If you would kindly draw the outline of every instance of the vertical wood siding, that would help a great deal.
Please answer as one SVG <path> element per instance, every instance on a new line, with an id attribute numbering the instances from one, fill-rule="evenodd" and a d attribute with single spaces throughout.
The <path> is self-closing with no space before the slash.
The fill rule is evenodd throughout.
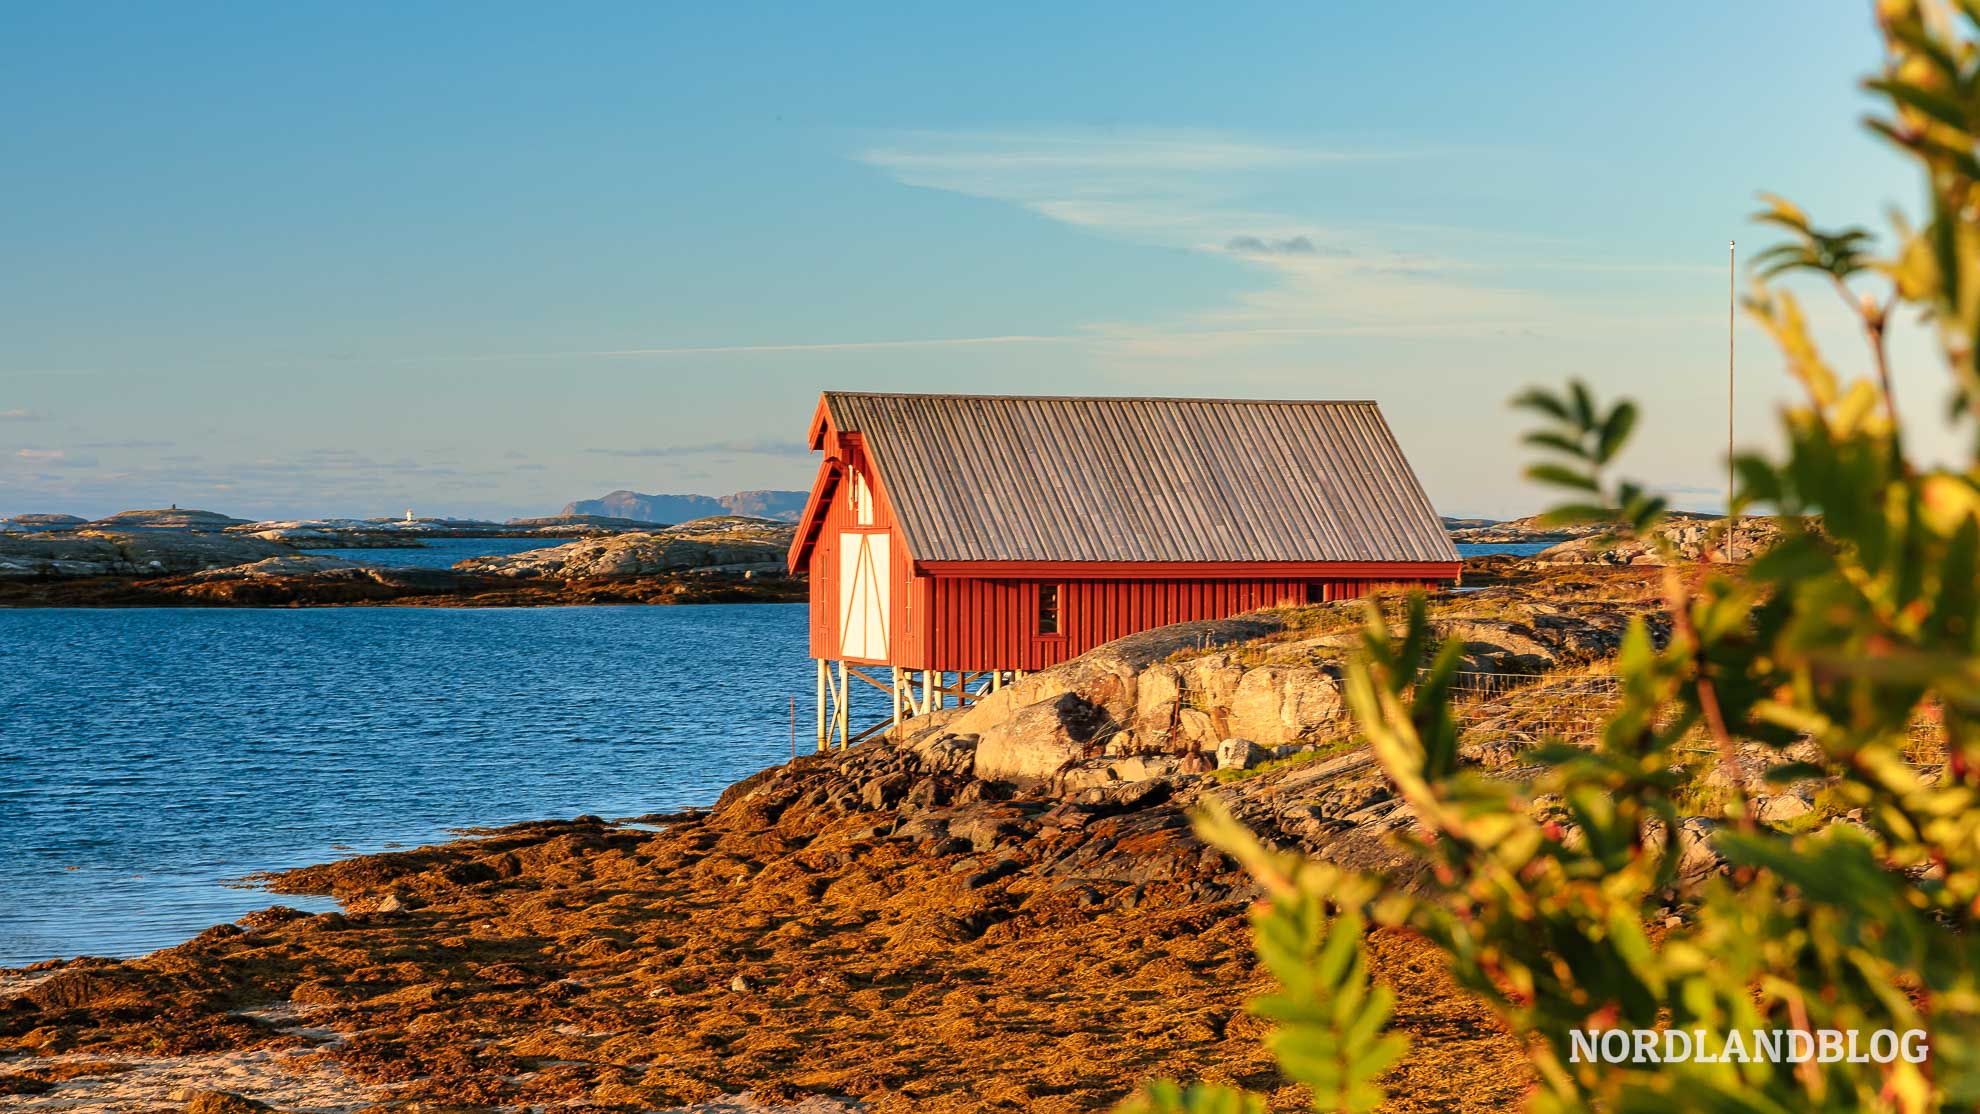
<path id="1" fill-rule="evenodd" d="M 906 667 L 948 670 L 1038 669 L 1062 662 L 1113 639 L 1172 623 L 1223 618 L 1261 608 L 1358 597 L 1378 588 L 1416 586 L 1414 582 L 1350 580 L 1237 579 L 1037 581 L 969 578 L 923 578 L 926 589 L 916 602 L 927 601 L 927 627 L 914 642 L 898 642 L 903 652 L 916 654 L 916 659 L 896 662 Z M 1061 636 L 1038 635 L 1036 628 L 1039 583 L 1061 584 Z"/>
<path id="2" fill-rule="evenodd" d="M 822 512 L 822 527 L 806 562 L 809 610 L 809 648 L 812 658 L 840 659 L 839 575 L 841 562 L 846 558 L 841 545 L 841 532 L 850 531 L 890 534 L 889 569 L 882 572 L 893 581 L 888 644 L 897 662 L 906 647 L 906 610 L 901 594 L 912 572 L 890 499 L 859 439 L 849 438 L 839 447 L 848 473 L 857 471 L 865 476 L 872 501 L 872 521 L 859 523 L 853 507 L 853 485 L 848 478 L 837 484 Z"/>

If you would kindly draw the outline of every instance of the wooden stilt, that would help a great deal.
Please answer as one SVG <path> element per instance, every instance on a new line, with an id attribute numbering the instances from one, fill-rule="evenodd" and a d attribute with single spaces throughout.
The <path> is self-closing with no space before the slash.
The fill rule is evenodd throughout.
<path id="1" fill-rule="evenodd" d="M 922 674 L 923 689 L 922 704 L 922 714 L 927 714 L 936 710 L 935 697 L 935 680 L 933 671 L 923 669 Z"/>
<path id="2" fill-rule="evenodd" d="M 994 693 L 1000 691 L 1002 682 L 1003 670 L 995 670 L 991 672 L 990 691 Z"/>
<path id="3" fill-rule="evenodd" d="M 827 703 L 828 667 L 825 659 L 816 659 L 817 719 L 817 751 L 824 752 L 827 744 Z"/>
<path id="4" fill-rule="evenodd" d="M 902 669 L 896 665 L 892 670 L 891 678 L 892 682 L 891 697 L 893 730 L 897 737 L 903 720 L 902 707 Z"/>
<path id="5" fill-rule="evenodd" d="M 838 730 L 841 750 L 849 747 L 849 697 L 847 667 L 844 660 L 839 661 L 837 705 L 838 713 Z"/>

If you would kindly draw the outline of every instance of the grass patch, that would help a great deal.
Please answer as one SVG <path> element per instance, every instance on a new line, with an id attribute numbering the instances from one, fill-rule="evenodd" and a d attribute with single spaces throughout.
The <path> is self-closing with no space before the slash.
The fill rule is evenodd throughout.
<path id="1" fill-rule="evenodd" d="M 1356 736 L 1320 745 L 1314 750 L 1297 752 L 1282 758 L 1270 760 L 1249 769 L 1221 769 L 1212 772 L 1209 776 L 1218 782 L 1227 783 L 1239 781 L 1276 771 L 1290 769 L 1339 755 L 1362 746 L 1366 740 Z"/>

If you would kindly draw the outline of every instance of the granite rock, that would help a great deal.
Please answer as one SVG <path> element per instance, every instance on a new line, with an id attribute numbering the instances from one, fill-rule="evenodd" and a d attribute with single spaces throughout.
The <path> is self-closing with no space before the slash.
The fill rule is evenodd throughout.
<path id="1" fill-rule="evenodd" d="M 758 519 L 723 517 L 695 521 L 657 531 L 588 538 L 563 545 L 506 555 L 470 558 L 453 566 L 462 573 L 484 576 L 571 579 L 638 576 L 697 569 L 709 569 L 738 572 L 781 569 L 796 529 L 790 524 Z"/>
<path id="2" fill-rule="evenodd" d="M 136 530 L 116 531 L 88 530 L 0 535 L 0 579 L 66 578 L 111 576 L 136 577 L 175 575 L 293 555 L 293 549 L 262 539 L 228 535 L 216 532 L 172 530 Z"/>

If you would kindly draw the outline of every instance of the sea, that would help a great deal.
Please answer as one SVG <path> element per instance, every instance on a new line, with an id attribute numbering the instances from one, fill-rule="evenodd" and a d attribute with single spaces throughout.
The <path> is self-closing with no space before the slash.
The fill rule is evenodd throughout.
<path id="1" fill-rule="evenodd" d="M 327 900 L 265 893 L 240 881 L 251 874 L 440 840 L 467 828 L 587 814 L 619 818 L 711 804 L 726 785 L 816 745 L 803 604 L 750 604 L 671 607 L 195 609 L 0 609 L 0 968 L 77 955 L 144 954 L 271 903 L 322 911 Z M 417 550 L 334 550 L 350 560 L 447 565 L 469 555 L 514 551 L 516 539 L 445 539 Z M 884 715 L 885 695 L 855 684 L 856 718 Z"/>
<path id="2" fill-rule="evenodd" d="M 429 568 L 447 568 L 464 559 L 481 556 L 503 555 L 565 544 L 568 539 L 509 538 L 437 538 L 425 540 L 419 546 L 304 550 L 310 553 L 362 563 L 389 566 Z"/>

